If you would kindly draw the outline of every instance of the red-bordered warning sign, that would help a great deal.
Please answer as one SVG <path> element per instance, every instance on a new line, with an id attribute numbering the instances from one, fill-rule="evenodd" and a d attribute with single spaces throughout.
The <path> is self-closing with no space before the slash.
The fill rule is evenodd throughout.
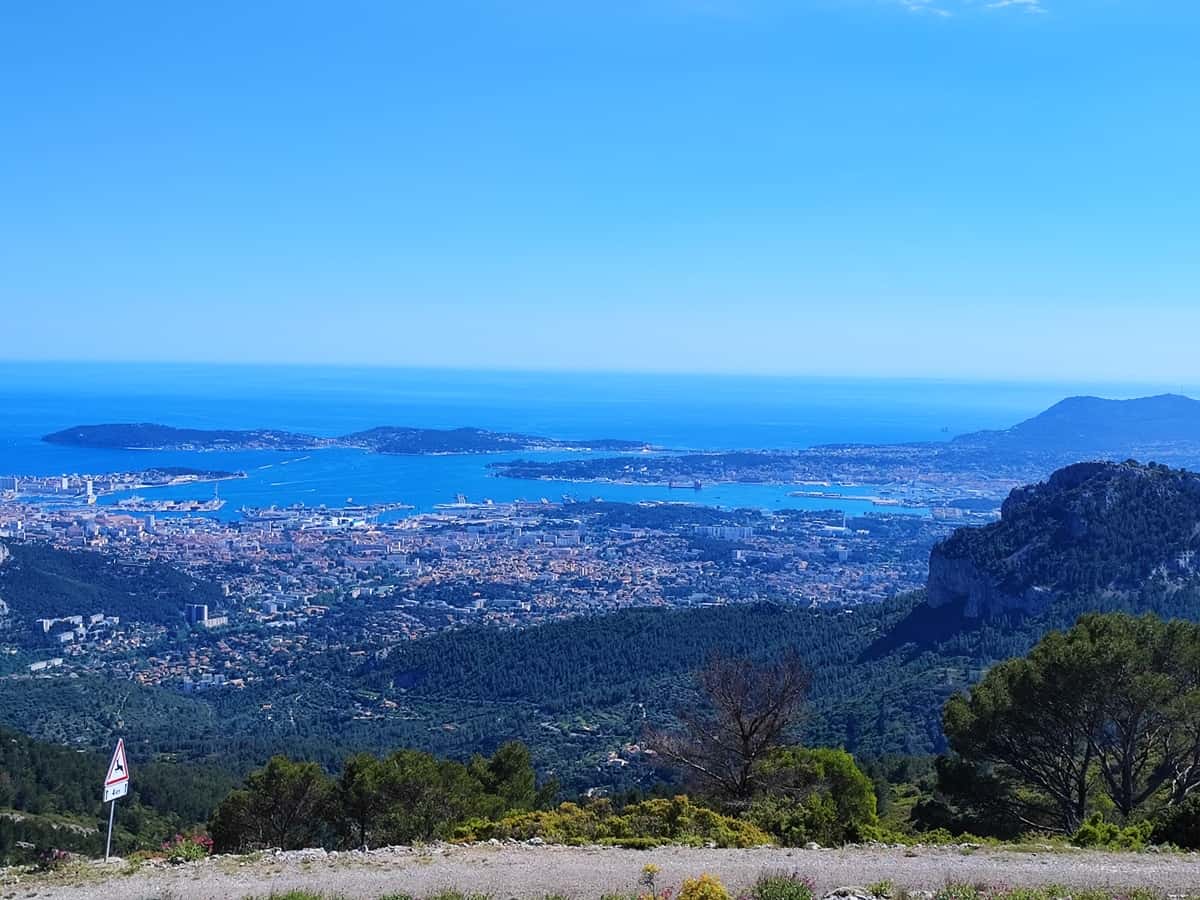
<path id="1" fill-rule="evenodd" d="M 129 773 L 124 743 L 122 737 L 117 743 L 104 783 L 105 788 L 129 782 Z"/>

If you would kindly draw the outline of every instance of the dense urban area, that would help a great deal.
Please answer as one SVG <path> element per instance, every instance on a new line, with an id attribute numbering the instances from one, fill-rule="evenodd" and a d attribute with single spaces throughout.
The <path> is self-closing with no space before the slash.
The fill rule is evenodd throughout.
<path id="1" fill-rule="evenodd" d="M 145 604 L 137 611 L 49 605 L 38 617 L 10 614 L 3 633 L 8 655 L 26 660 L 9 678 L 102 672 L 187 691 L 237 687 L 303 670 L 307 655 L 341 647 L 362 654 L 385 654 L 396 643 L 474 622 L 513 627 L 632 607 L 689 607 L 773 600 L 810 608 L 878 602 L 922 585 L 930 546 L 976 514 L 955 508 L 934 517 L 879 514 L 851 516 L 836 512 L 725 510 L 693 504 L 584 502 L 449 503 L 435 513 L 396 518 L 394 507 L 248 509 L 232 522 L 200 515 L 158 515 L 95 503 L 96 496 L 165 479 L 215 480 L 229 473 L 125 473 L 9 481 L 0 510 L 0 537 L 12 544 L 94 551 L 114 573 L 166 562 L 212 587 L 176 608 Z M 191 640 L 206 631 L 213 639 Z"/>

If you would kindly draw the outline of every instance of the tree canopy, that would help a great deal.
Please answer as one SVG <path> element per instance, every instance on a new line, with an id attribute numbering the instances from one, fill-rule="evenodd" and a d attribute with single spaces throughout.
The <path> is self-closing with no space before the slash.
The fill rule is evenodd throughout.
<path id="1" fill-rule="evenodd" d="M 951 746 L 965 761 L 994 772 L 1011 786 L 1006 800 L 1024 824 L 1073 832 L 1082 824 L 1099 791 L 1123 820 L 1182 802 L 1200 785 L 1200 627 L 1193 623 L 1115 614 L 1085 614 L 1071 630 L 1047 634 L 1027 656 L 996 665 L 969 694 L 951 697 L 944 709 L 944 727 Z"/>

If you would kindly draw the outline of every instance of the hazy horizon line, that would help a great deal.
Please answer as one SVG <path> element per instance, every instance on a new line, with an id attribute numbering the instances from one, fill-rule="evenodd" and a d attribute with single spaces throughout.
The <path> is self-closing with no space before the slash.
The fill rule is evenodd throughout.
<path id="1" fill-rule="evenodd" d="M 774 371 L 745 371 L 721 369 L 663 369 L 496 365 L 478 366 L 459 364 L 442 365 L 368 361 L 320 361 L 316 362 L 257 360 L 242 361 L 193 359 L 45 358 L 33 359 L 0 357 L 0 366 L 91 366 L 121 368 L 147 367 L 268 369 L 471 373 L 519 375 L 546 375 L 631 377 L 728 378 L 772 380 L 799 379 L 837 381 L 896 381 L 971 384 L 994 384 L 1132 386 L 1155 387 L 1186 394 L 1188 388 L 1200 390 L 1200 376 L 1186 376 L 1182 378 L 1123 378 L 1110 375 L 1012 374 L 930 372 Z"/>

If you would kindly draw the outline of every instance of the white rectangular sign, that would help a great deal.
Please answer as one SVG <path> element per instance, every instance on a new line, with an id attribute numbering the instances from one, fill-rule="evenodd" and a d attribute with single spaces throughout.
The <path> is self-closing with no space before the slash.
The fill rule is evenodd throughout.
<path id="1" fill-rule="evenodd" d="M 128 792 L 129 786 L 128 780 L 105 786 L 103 801 L 106 803 L 125 796 Z"/>

